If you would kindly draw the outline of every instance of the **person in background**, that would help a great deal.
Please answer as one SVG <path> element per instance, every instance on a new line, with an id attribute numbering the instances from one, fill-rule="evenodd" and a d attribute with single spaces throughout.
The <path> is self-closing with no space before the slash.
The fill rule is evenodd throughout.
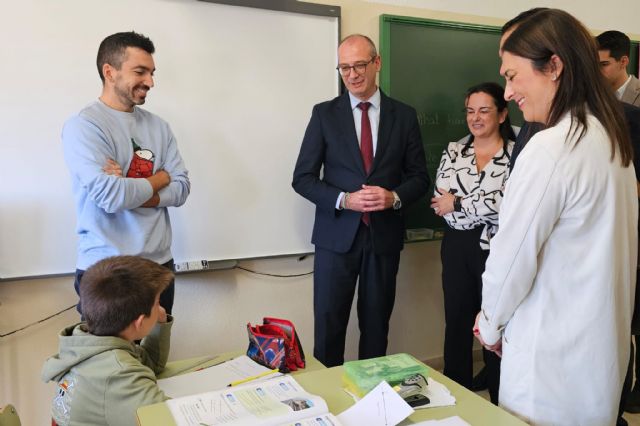
<path id="1" fill-rule="evenodd" d="M 505 98 L 517 102 L 527 121 L 543 123 L 546 127 L 530 140 L 508 182 L 501 208 L 499 231 L 493 240 L 483 279 L 483 301 L 474 332 L 485 348 L 502 353 L 500 385 L 500 405 L 533 425 L 560 424 L 602 425 L 615 423 L 621 390 L 629 355 L 630 328 L 636 272 L 638 203 L 632 160 L 632 150 L 621 106 L 601 76 L 595 42 L 583 25 L 563 10 L 542 10 L 521 22 L 503 43 L 501 73 L 507 81 Z"/>
<path id="2" fill-rule="evenodd" d="M 106 37 L 100 44 L 97 57 L 97 69 L 103 84 L 101 97 L 87 106 L 65 123 L 62 133 L 64 157 L 70 172 L 77 216 L 78 253 L 74 285 L 77 295 L 84 270 L 99 260 L 116 255 L 139 255 L 163 265 L 173 271 L 173 261 L 170 249 L 172 238 L 170 219 L 167 207 L 183 205 L 190 191 L 190 182 L 174 136 L 168 124 L 157 116 L 138 107 L 144 103 L 148 92 L 154 85 L 155 64 L 152 55 L 156 49 L 149 38 L 134 32 L 121 32 Z M 161 305 L 171 314 L 174 298 L 174 285 L 172 281 L 161 297 Z M 77 310 L 82 313 L 81 302 Z"/>
<path id="3" fill-rule="evenodd" d="M 634 150 L 634 163 L 636 171 L 636 177 L 640 181 L 640 119 L 640 90 L 640 82 L 635 76 L 627 74 L 627 69 L 629 62 L 630 40 L 624 33 L 617 31 L 606 31 L 596 37 L 601 70 L 617 98 L 623 102 L 627 121 Z M 624 385 L 621 400 L 621 405 L 624 410 L 633 413 L 640 413 L 640 383 L 638 379 L 640 375 L 640 351 L 637 350 L 638 340 L 640 333 L 640 292 L 636 291 L 635 297 L 634 314 L 632 320 L 632 330 L 631 359 Z M 635 385 L 633 384 L 634 372 L 634 360 L 635 362 Z M 623 426 L 626 422 L 619 422 Z"/>
<path id="4" fill-rule="evenodd" d="M 629 64 L 629 56 L 631 48 L 629 37 L 621 32 L 612 30 L 601 33 L 596 38 L 601 69 L 604 76 L 616 93 L 616 97 L 623 102 L 640 107 L 640 81 L 635 76 L 627 74 L 627 68 Z"/>
<path id="5" fill-rule="evenodd" d="M 343 364 L 347 326 L 357 283 L 358 295 L 357 310 L 360 331 L 359 358 L 364 359 L 386 355 L 389 320 L 394 306 L 397 272 L 405 232 L 403 209 L 427 193 L 429 184 L 425 155 L 415 109 L 386 96 L 376 85 L 376 75 L 381 67 L 381 59 L 374 44 L 368 37 L 357 34 L 345 38 L 338 47 L 338 68 L 348 92 L 334 99 L 314 106 L 301 146 L 293 175 L 292 185 L 295 191 L 316 205 L 312 242 L 315 246 L 314 275 L 314 356 L 328 367 Z"/>
<path id="6" fill-rule="evenodd" d="M 465 143 L 451 142 L 444 151 L 436 174 L 435 193 L 430 204 L 437 215 L 444 217 L 447 223 L 441 249 L 442 273 L 445 313 L 444 374 L 470 389 L 473 375 L 472 345 L 473 341 L 472 327 L 481 304 L 482 288 L 482 275 L 489 250 L 491 238 L 497 230 L 499 209 L 509 171 L 509 161 L 515 138 L 510 122 L 503 88 L 499 84 L 488 82 L 471 87 L 467 92 L 465 103 L 467 123 L 470 133 Z M 499 374 L 500 361 L 498 355 L 483 349 L 483 356 L 487 370 L 487 379 L 491 401 L 498 404 Z"/>
<path id="7" fill-rule="evenodd" d="M 43 366 L 42 380 L 58 382 L 52 406 L 52 419 L 58 426 L 77 425 L 99 425 L 120 426 L 136 424 L 136 411 L 138 407 L 168 400 L 157 384 L 156 375 L 164 369 L 169 354 L 170 334 L 173 320 L 159 304 L 160 294 L 173 281 L 173 274 L 169 269 L 149 260 L 133 256 L 116 256 L 99 261 L 88 269 L 83 276 L 80 288 L 80 297 L 86 322 L 65 328 L 59 335 L 59 353 L 49 358 Z"/>

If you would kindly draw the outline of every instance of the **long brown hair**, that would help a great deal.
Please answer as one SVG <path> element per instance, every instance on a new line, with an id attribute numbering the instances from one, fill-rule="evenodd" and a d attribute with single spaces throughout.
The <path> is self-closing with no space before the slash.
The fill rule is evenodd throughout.
<path id="1" fill-rule="evenodd" d="M 555 126 L 568 111 L 571 115 L 571 126 L 570 133 L 577 134 L 576 145 L 587 132 L 587 112 L 591 113 L 600 121 L 609 137 L 611 145 L 611 161 L 619 151 L 622 165 L 627 168 L 633 158 L 632 149 L 622 107 L 601 73 L 596 43 L 592 36 L 580 22 L 568 13 L 558 9 L 548 9 L 537 12 L 520 23 L 503 45 L 503 50 L 532 61 L 534 68 L 541 72 L 549 70 L 552 55 L 557 55 L 563 63 L 563 70 L 559 77 L 559 84 L 550 109 L 546 125 Z"/>

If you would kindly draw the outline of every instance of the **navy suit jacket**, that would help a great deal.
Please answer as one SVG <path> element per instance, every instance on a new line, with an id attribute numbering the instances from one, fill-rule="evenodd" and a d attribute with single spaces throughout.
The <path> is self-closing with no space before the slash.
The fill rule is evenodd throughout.
<path id="1" fill-rule="evenodd" d="M 402 249 L 404 240 L 404 220 L 402 210 L 427 192 L 429 184 L 425 156 L 415 109 L 388 97 L 381 92 L 381 111 L 376 152 L 370 173 L 366 175 L 360 152 L 349 95 L 346 91 L 342 96 L 314 106 L 311 118 L 305 133 L 294 172 L 292 185 L 295 191 L 316 205 L 315 221 L 312 238 L 312 243 L 319 247 L 340 253 L 346 253 L 351 247 L 360 224 L 362 213 L 350 210 L 336 210 L 335 205 L 340 192 L 357 192 L 363 184 L 379 186 L 397 193 L 403 205 L 400 210 L 388 209 L 370 214 L 370 225 L 374 252 L 379 254 L 397 252 Z"/>

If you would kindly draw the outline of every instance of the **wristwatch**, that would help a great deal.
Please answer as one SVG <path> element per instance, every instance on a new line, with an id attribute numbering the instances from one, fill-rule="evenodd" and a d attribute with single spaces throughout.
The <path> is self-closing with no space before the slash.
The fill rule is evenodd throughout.
<path id="1" fill-rule="evenodd" d="M 458 196 L 455 196 L 453 204 L 455 213 L 456 212 L 460 212 L 462 211 L 462 207 L 461 200 L 462 202 L 462 197 Z"/>
<path id="2" fill-rule="evenodd" d="M 392 191 L 392 192 L 394 199 L 393 204 L 392 206 L 394 210 L 398 210 L 402 207 L 402 203 L 398 195 L 395 191 Z"/>

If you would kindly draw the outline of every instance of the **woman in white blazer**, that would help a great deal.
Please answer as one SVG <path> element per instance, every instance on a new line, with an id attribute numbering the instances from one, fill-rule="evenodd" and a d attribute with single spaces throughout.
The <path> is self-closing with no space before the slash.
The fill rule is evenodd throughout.
<path id="1" fill-rule="evenodd" d="M 500 385 L 500 405 L 533 425 L 615 425 L 622 384 L 629 359 L 630 328 L 635 288 L 638 202 L 630 143 L 621 107 L 601 76 L 595 42 L 583 25 L 565 11 L 550 9 L 536 13 L 520 23 L 503 45 L 501 73 L 506 79 L 505 98 L 516 102 L 523 112 L 525 121 L 543 123 L 546 128 L 533 137 L 518 158 L 518 164 L 507 183 L 499 219 L 499 231 L 493 239 L 483 278 L 483 302 L 474 331 L 486 348 L 502 353 Z"/>

